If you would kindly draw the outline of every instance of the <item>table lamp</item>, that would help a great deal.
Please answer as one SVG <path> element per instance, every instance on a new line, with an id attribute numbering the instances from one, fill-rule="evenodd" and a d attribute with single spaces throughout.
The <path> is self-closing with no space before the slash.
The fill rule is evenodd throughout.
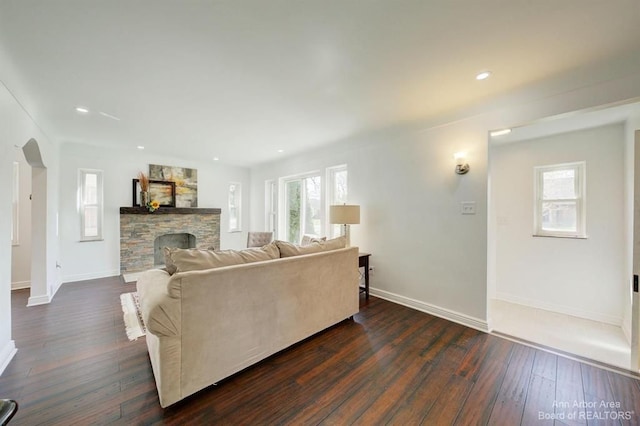
<path id="1" fill-rule="evenodd" d="M 360 205 L 348 205 L 344 204 L 342 205 L 331 205 L 329 212 L 329 220 L 331 224 L 338 224 L 343 225 L 343 234 L 346 238 L 346 247 L 350 247 L 350 232 L 349 225 L 354 224 L 360 224 Z"/>

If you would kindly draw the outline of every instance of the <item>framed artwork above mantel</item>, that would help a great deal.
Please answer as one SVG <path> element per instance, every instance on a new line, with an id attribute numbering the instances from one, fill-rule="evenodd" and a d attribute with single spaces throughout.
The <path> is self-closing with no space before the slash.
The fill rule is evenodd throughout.
<path id="1" fill-rule="evenodd" d="M 161 207 L 176 207 L 176 186 L 175 182 L 155 180 L 149 180 L 149 200 L 155 200 L 159 202 Z M 139 179 L 132 179 L 132 207 L 140 207 L 140 193 L 141 191 L 139 183 Z"/>

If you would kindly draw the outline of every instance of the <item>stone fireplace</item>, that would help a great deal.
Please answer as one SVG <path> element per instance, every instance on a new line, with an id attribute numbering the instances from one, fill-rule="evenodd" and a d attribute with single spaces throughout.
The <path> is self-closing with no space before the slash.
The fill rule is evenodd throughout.
<path id="1" fill-rule="evenodd" d="M 220 209 L 210 208 L 162 208 L 152 213 L 143 208 L 135 207 L 120 207 L 120 274 L 143 271 L 164 265 L 163 247 L 198 248 L 208 249 L 212 247 L 216 249 L 220 249 Z"/>
<path id="2" fill-rule="evenodd" d="M 164 266 L 165 262 L 164 255 L 164 247 L 187 249 L 190 248 L 196 248 L 196 238 L 193 234 L 187 233 L 171 233 L 161 235 L 155 238 L 154 245 L 154 266 Z"/>

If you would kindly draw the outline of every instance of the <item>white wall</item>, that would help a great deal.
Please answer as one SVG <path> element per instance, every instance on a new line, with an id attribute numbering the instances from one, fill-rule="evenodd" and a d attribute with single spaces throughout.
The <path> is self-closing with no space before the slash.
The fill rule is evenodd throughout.
<path id="1" fill-rule="evenodd" d="M 33 137 L 38 142 L 46 168 L 46 173 L 51 176 L 56 176 L 57 168 L 57 147 L 49 141 L 2 83 L 0 83 L 0 116 L 2 120 L 0 127 L 0 181 L 11 182 L 15 145 L 22 146 Z M 15 344 L 11 338 L 11 239 L 12 213 L 10 197 L 1 197 L 0 202 L 0 270 L 0 372 L 2 372 L 15 352 Z M 36 282 L 32 275 L 31 301 L 49 301 L 59 286 L 59 282 L 55 272 L 55 264 L 58 254 L 58 240 L 48 225 L 46 229 L 46 240 L 43 244 L 43 255 L 38 264 L 40 271 Z M 57 185 L 54 178 L 44 196 L 52 208 L 45 212 L 47 225 L 55 223 L 57 200 Z"/>
<path id="2" fill-rule="evenodd" d="M 357 136 L 322 149 L 252 168 L 251 222 L 264 225 L 264 181 L 326 166 L 347 163 L 349 168 L 349 201 L 361 205 L 361 225 L 352 226 L 352 243 L 372 253 L 371 263 L 376 267 L 372 280 L 373 294 L 481 329 L 487 329 L 487 308 L 488 266 L 487 234 L 488 152 L 488 131 L 520 125 L 548 117 L 611 103 L 640 96 L 640 59 L 627 57 L 617 62 L 609 61 L 601 67 L 592 67 L 589 73 L 570 73 L 515 91 L 489 103 L 439 119 Z M 466 176 L 455 176 L 453 156 L 456 151 L 467 151 L 471 170 Z M 477 214 L 473 216 L 460 215 L 460 201 L 476 201 Z"/>
<path id="3" fill-rule="evenodd" d="M 504 300 L 590 319 L 621 325 L 624 303 L 626 252 L 625 230 L 624 151 L 625 137 L 624 124 L 612 125 L 519 142 L 493 145 L 491 151 L 492 214 L 496 214 L 496 298 Z M 587 239 L 533 237 L 534 189 L 534 167 L 586 160 L 586 203 Z"/>
<path id="4" fill-rule="evenodd" d="M 243 205 L 247 207 L 249 198 L 249 169 L 212 162 L 187 161 L 173 158 L 153 155 L 134 148 L 128 151 L 79 144 L 67 143 L 61 145 L 61 173 L 60 177 L 61 199 L 60 226 L 62 254 L 62 280 L 66 282 L 118 275 L 120 270 L 119 208 L 132 206 L 132 179 L 136 178 L 139 171 L 148 172 L 149 164 L 158 164 L 194 168 L 198 170 L 198 207 L 221 208 L 221 248 L 242 248 L 246 246 L 246 232 L 249 227 L 249 213 L 248 208 L 243 209 L 243 233 L 227 233 L 228 209 L 228 182 L 241 182 L 243 186 Z M 78 168 L 100 169 L 104 171 L 104 228 L 102 241 L 80 242 L 80 224 L 77 207 Z"/>
<path id="5" fill-rule="evenodd" d="M 19 196 L 18 219 L 18 245 L 12 247 L 11 281 L 12 285 L 12 289 L 26 288 L 30 286 L 31 268 L 31 202 L 30 198 L 31 188 L 31 167 L 26 161 L 23 153 L 21 149 L 16 147 L 14 150 L 14 161 L 19 163 Z"/>

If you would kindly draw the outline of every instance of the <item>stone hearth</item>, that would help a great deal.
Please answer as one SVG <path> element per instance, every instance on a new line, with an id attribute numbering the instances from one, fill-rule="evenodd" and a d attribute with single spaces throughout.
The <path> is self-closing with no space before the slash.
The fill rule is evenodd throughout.
<path id="1" fill-rule="evenodd" d="M 120 207 L 120 270 L 121 274 L 147 270 L 154 268 L 154 243 L 158 237 L 169 234 L 191 234 L 195 240 L 195 247 L 206 249 L 213 247 L 216 249 L 220 249 L 220 217 L 221 209 L 211 208 L 162 208 L 150 214 L 145 208 L 131 207 Z"/>

